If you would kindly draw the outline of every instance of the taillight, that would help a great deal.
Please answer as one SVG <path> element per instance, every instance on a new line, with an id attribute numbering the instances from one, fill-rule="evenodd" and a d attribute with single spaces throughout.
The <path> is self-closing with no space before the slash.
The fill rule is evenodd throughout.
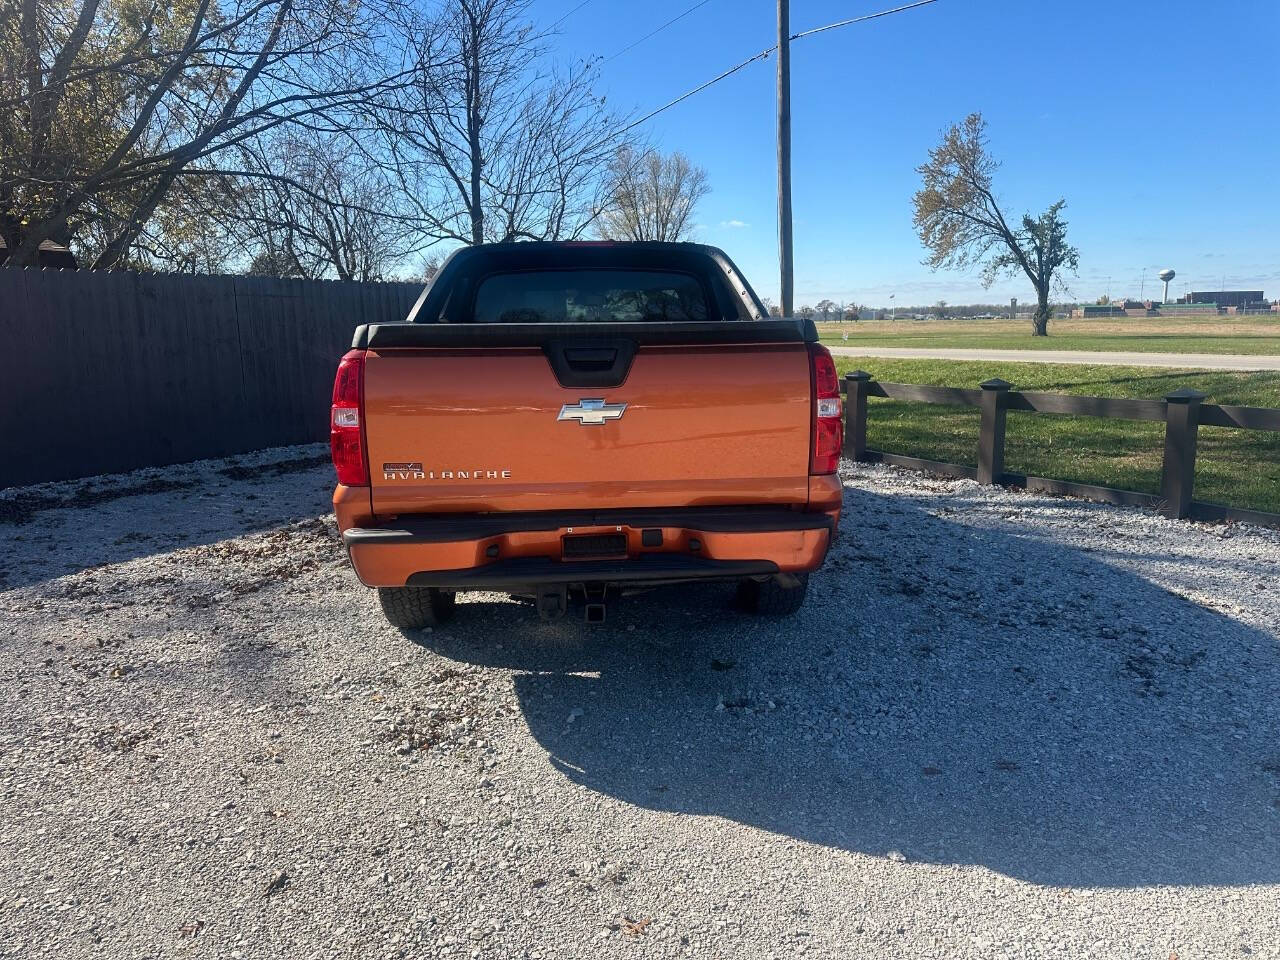
<path id="1" fill-rule="evenodd" d="M 843 434 L 838 376 L 832 356 L 826 348 L 811 342 L 808 346 L 813 397 L 811 439 L 811 454 L 809 474 L 814 475 L 829 475 L 837 472 L 842 448 Z"/>
<path id="2" fill-rule="evenodd" d="M 331 418 L 331 455 L 339 483 L 348 486 L 367 486 L 370 482 L 363 426 L 363 381 L 365 354 L 360 350 L 351 350 L 343 356 L 338 366 L 332 395 Z"/>

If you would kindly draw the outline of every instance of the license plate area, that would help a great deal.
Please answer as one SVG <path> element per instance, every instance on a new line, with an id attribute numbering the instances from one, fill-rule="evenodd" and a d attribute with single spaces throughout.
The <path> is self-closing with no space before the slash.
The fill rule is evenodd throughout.
<path id="1" fill-rule="evenodd" d="M 619 559 L 627 557 L 627 536 L 622 533 L 566 535 L 562 538 L 562 560 L 572 560 Z"/>

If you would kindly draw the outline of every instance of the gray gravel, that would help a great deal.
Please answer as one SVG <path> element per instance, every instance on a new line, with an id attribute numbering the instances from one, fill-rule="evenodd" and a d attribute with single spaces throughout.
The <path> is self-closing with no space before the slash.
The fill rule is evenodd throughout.
<path id="1" fill-rule="evenodd" d="M 496 595 L 466 595 L 450 628 L 406 636 L 388 627 L 344 563 L 327 508 L 331 479 L 320 448 L 290 448 L 232 460 L 0 493 L 0 703 L 0 955 L 28 957 L 940 957 L 1280 957 L 1280 537 L 1272 531 L 1175 523 L 1135 511 L 1013 493 L 875 468 L 848 469 L 844 537 L 798 618 L 759 622 L 731 609 L 728 588 L 673 589 L 623 601 L 603 627 L 539 623 L 530 608 Z"/>

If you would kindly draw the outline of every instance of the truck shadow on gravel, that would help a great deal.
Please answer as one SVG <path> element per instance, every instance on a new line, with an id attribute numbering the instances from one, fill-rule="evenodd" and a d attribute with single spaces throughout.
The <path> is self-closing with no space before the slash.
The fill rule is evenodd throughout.
<path id="1" fill-rule="evenodd" d="M 850 491 L 844 541 L 812 584 L 808 606 L 794 619 L 760 621 L 732 611 L 725 587 L 667 589 L 621 602 L 604 628 L 568 621 L 540 625 L 528 607 L 486 603 L 463 604 L 457 623 L 432 643 L 445 656 L 509 669 L 528 726 L 559 773 L 586 788 L 642 807 L 688 815 L 718 817 L 804 841 L 900 861 L 981 866 L 1041 885 L 1120 887 L 1156 884 L 1238 884 L 1280 882 L 1280 704 L 1274 637 L 1227 618 L 1068 545 L 1030 535 L 999 519 L 998 504 L 973 505 L 966 524 L 924 511 L 906 500 Z"/>

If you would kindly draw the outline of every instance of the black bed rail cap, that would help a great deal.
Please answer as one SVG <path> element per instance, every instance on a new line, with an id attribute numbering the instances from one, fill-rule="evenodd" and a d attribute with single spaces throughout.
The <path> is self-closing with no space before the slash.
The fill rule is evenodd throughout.
<path id="1" fill-rule="evenodd" d="M 543 346 L 552 341 L 568 338 L 588 340 L 595 337 L 631 339 L 639 345 L 690 345 L 732 343 L 785 343 L 818 342 L 818 333 L 811 319 L 789 319 L 664 322 L 550 324 L 484 324 L 396 323 L 363 325 L 356 328 L 352 345 L 355 349 L 382 349 L 436 347 L 484 347 Z"/>

